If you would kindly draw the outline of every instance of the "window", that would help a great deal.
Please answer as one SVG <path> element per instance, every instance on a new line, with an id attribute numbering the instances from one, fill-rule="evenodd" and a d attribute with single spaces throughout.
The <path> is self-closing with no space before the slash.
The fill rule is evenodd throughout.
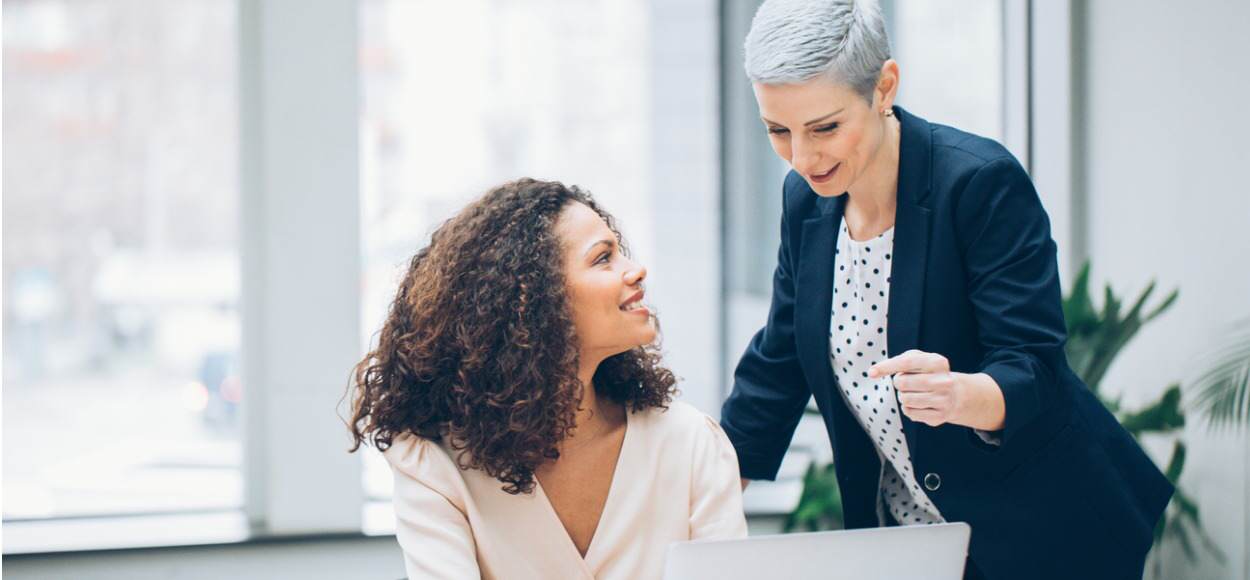
<path id="1" fill-rule="evenodd" d="M 4 210 L 3 217 L 4 355 L 4 520 L 239 508 L 242 500 L 238 412 L 241 393 L 237 355 L 239 341 L 236 160 L 235 5 L 230 2 L 195 0 L 153 3 L 14 0 L 4 6 Z"/>
<path id="2" fill-rule="evenodd" d="M 652 256 L 649 180 L 648 42 L 646 12 L 626 0 L 591 2 L 476 0 L 457 2 L 371 0 L 361 4 L 361 182 L 364 265 L 363 345 L 378 331 L 410 257 L 424 244 L 435 227 L 475 196 L 506 180 L 527 176 L 585 186 L 617 218 L 637 257 Z M 366 453 L 365 490 L 372 499 L 390 498 L 391 473 L 379 453 Z"/>
<path id="3" fill-rule="evenodd" d="M 895 59 L 900 63 L 901 81 L 898 103 L 913 113 L 929 120 L 1000 141 L 1004 138 L 1003 4 L 1001 0 L 950 0 L 938 3 L 921 0 L 893 0 L 891 31 Z"/>

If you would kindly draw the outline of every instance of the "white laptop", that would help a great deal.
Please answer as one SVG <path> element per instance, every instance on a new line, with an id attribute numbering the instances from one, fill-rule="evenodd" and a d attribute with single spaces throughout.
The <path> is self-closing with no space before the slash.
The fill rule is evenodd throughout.
<path id="1" fill-rule="evenodd" d="M 673 544 L 668 550 L 664 580 L 748 580 L 780 578 L 796 580 L 818 579 L 823 580 L 856 579 L 892 580 L 897 579 L 962 580 L 971 530 L 967 523 L 942 524 L 761 536 L 735 540 L 700 540 Z"/>

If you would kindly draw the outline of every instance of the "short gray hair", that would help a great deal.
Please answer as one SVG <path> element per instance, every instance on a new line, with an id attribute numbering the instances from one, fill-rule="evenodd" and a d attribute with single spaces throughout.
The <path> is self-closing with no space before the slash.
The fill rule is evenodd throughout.
<path id="1" fill-rule="evenodd" d="M 766 84 L 787 84 L 804 82 L 823 75 L 837 82 L 844 83 L 870 101 L 883 64 L 890 58 L 889 41 L 883 18 L 876 0 L 767 0 L 758 8 L 744 44 L 745 70 L 751 82 Z"/>

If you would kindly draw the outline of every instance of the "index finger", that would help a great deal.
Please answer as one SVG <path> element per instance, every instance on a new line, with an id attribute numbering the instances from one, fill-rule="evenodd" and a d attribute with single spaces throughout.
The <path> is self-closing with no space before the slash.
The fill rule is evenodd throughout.
<path id="1" fill-rule="evenodd" d="M 868 371 L 869 377 L 873 378 L 900 373 L 921 371 L 925 368 L 924 364 L 927 360 L 927 353 L 917 350 L 910 350 L 896 356 L 872 365 Z"/>

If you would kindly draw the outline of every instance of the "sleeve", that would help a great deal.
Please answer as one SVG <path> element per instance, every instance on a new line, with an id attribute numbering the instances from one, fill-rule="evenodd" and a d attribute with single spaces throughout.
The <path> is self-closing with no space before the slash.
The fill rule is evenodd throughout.
<path id="1" fill-rule="evenodd" d="M 743 506 L 738 464 L 734 448 L 725 434 L 712 418 L 703 416 L 705 424 L 699 427 L 699 436 L 694 445 L 694 456 L 692 462 L 690 525 L 689 539 L 722 539 L 743 538 L 747 536 L 747 529 Z"/>
<path id="2" fill-rule="evenodd" d="M 1001 446 L 1001 435 L 996 431 L 986 431 L 977 429 L 973 429 L 974 433 L 984 442 L 990 445 L 997 446 Z"/>
<path id="3" fill-rule="evenodd" d="M 481 578 L 477 563 L 475 542 L 466 516 L 449 498 L 411 473 L 411 467 L 392 464 L 395 481 L 393 501 L 396 517 L 396 535 L 403 552 L 408 579 L 458 579 Z"/>
<path id="4" fill-rule="evenodd" d="M 1062 311 L 1055 243 L 1051 237 L 1049 221 L 1027 172 L 1013 159 L 1006 156 L 983 165 L 968 182 L 956 210 L 970 293 L 984 356 L 978 368 L 994 379 L 1003 392 L 1007 414 L 1000 444 L 1008 448 L 1014 434 L 1046 408 L 1056 389 L 1056 372 L 1065 362 L 1066 329 Z"/>
<path id="5" fill-rule="evenodd" d="M 811 394 L 799 364 L 794 338 L 794 309 L 795 285 L 789 237 L 788 217 L 783 209 L 778 263 L 774 274 L 771 306 L 765 327 L 755 334 L 735 369 L 733 389 L 721 410 L 721 425 L 736 450 L 743 478 L 774 480 Z"/>

